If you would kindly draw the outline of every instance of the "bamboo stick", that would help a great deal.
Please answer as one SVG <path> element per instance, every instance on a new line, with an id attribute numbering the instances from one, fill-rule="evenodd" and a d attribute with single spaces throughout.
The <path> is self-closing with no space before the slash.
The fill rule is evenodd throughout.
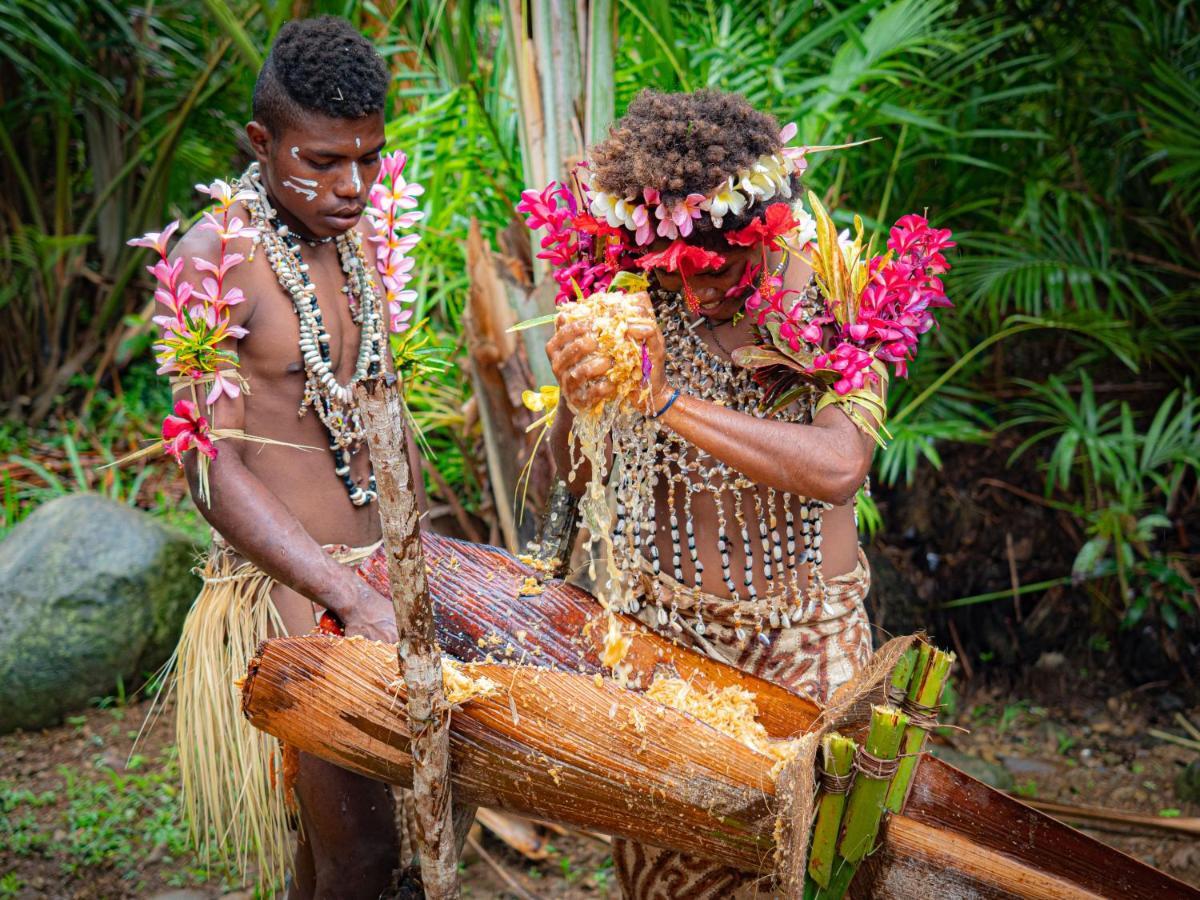
<path id="1" fill-rule="evenodd" d="M 385 376 L 358 384 L 355 392 L 373 462 L 398 636 L 397 657 L 407 688 L 407 712 L 412 735 L 413 779 L 419 858 L 426 896 L 435 900 L 458 897 L 460 891 L 454 830 L 452 819 L 449 741 L 450 710 L 445 700 L 440 649 L 436 642 L 434 613 L 427 586 L 416 496 L 411 486 L 412 472 L 405 435 L 404 408 L 394 375 Z"/>
<path id="2" fill-rule="evenodd" d="M 1200 837 L 1200 817 L 1182 818 L 1166 818 L 1151 814 L 1146 814 L 1096 807 L 1052 802 L 1023 797 L 1017 797 L 1019 801 L 1035 809 L 1053 816 L 1058 819 L 1085 822 L 1098 822 L 1135 828 L 1147 828 L 1179 834 L 1188 834 Z"/>
<path id="3" fill-rule="evenodd" d="M 821 888 L 829 885 L 836 856 L 836 846 L 847 798 L 846 793 L 832 793 L 822 790 L 818 802 L 818 807 L 809 856 L 808 874 Z M 853 740 L 835 733 L 824 735 L 822 745 L 824 770 L 834 776 L 845 777 L 851 773 L 856 746 Z"/>
<path id="4" fill-rule="evenodd" d="M 907 695 L 909 700 L 921 707 L 938 708 L 952 666 L 956 658 L 954 654 L 945 652 L 923 643 Z M 893 812 L 901 811 L 928 736 L 926 729 L 910 722 L 905 731 L 898 770 L 892 781 L 887 794 L 887 808 Z"/>
<path id="5" fill-rule="evenodd" d="M 849 862 L 857 863 L 872 850 L 884 808 L 884 803 L 890 779 L 873 777 L 861 769 L 856 774 L 855 780 L 847 805 L 842 836 L 839 846 L 840 855 Z M 908 719 L 905 714 L 891 706 L 874 706 L 872 712 L 871 726 L 864 746 L 868 753 L 881 760 L 895 759 Z"/>

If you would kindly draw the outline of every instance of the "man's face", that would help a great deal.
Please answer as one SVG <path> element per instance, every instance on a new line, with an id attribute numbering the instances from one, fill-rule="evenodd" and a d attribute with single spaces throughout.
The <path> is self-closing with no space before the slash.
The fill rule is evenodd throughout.
<path id="1" fill-rule="evenodd" d="M 759 260 L 761 248 L 753 247 L 727 246 L 718 251 L 726 260 L 720 268 L 691 275 L 687 278 L 688 285 L 700 303 L 700 315 L 722 321 L 731 318 L 739 311 L 745 298 L 741 292 L 732 297 L 726 297 L 726 292 L 739 283 L 747 266 Z M 683 281 L 679 274 L 659 269 L 653 269 L 660 288 L 669 291 L 683 291 Z M 669 246 L 671 241 L 665 238 L 658 238 L 651 246 L 651 252 L 658 252 Z"/>
<path id="2" fill-rule="evenodd" d="M 272 197 L 283 222 L 309 238 L 325 238 L 346 232 L 357 225 L 380 168 L 380 155 L 385 143 L 383 112 L 357 119 L 335 118 L 307 111 L 294 124 L 279 127 L 277 135 L 254 121 L 246 127 L 260 165 L 264 184 Z"/>

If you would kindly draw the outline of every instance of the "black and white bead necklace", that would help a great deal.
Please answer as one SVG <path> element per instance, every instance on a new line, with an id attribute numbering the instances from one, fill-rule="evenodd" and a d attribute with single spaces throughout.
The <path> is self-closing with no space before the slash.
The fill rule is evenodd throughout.
<path id="1" fill-rule="evenodd" d="M 297 414 L 303 417 L 310 406 L 328 431 L 336 474 L 340 477 L 354 506 L 363 506 L 378 498 L 374 474 L 365 489 L 351 478 L 349 456 L 357 451 L 365 435 L 354 400 L 354 384 L 380 373 L 387 340 L 379 298 L 368 268 L 359 232 L 351 230 L 335 238 L 342 269 L 348 280 L 343 291 L 349 296 L 353 321 L 360 326 L 360 342 L 354 373 L 347 385 L 339 384 L 334 376 L 330 352 L 330 337 L 325 328 L 316 293 L 301 254 L 300 239 L 279 221 L 260 180 L 258 164 L 253 162 L 235 186 L 252 190 L 257 195 L 246 203 L 254 226 L 258 230 L 254 243 L 262 247 L 279 282 L 291 298 L 300 324 L 299 346 L 306 374 L 305 392 Z"/>
<path id="2" fill-rule="evenodd" d="M 695 582 L 684 590 L 703 592 L 704 568 L 697 550 L 697 533 L 692 516 L 694 502 L 707 493 L 718 517 L 715 539 L 721 563 L 721 580 L 727 597 L 755 602 L 762 613 L 737 627 L 739 639 L 765 627 L 775 628 L 805 619 L 822 600 L 825 588 L 820 569 L 822 562 L 822 514 L 829 504 L 771 489 L 764 493 L 740 472 L 695 447 L 654 420 L 644 420 L 630 442 L 619 440 L 619 471 L 615 473 L 616 519 L 613 538 L 626 586 L 625 596 L 636 596 L 635 585 L 645 558 L 656 576 L 666 569 L 675 581 L 686 585 L 683 559 L 689 559 Z M 683 302 L 677 294 L 657 290 L 654 297 L 665 342 L 668 382 L 685 387 L 690 394 L 760 418 L 772 415 L 764 406 L 764 391 L 749 371 L 715 354 L 697 332 L 698 322 L 689 322 Z M 641 518 L 654 519 L 656 486 L 665 481 L 671 551 L 670 568 L 662 564 L 653 528 L 641 528 Z M 809 398 L 771 416 L 785 421 L 810 422 L 817 395 L 816 389 Z M 644 598 L 657 606 L 658 625 L 682 628 L 683 612 L 664 608 L 654 595 Z M 755 585 L 755 568 L 761 569 L 769 594 L 760 596 Z M 706 633 L 702 616 L 686 623 L 698 634 Z M 799 302 L 817 309 L 812 285 Z M 800 588 L 800 568 L 808 566 L 808 588 Z M 640 602 L 634 598 L 629 611 L 636 612 Z"/>

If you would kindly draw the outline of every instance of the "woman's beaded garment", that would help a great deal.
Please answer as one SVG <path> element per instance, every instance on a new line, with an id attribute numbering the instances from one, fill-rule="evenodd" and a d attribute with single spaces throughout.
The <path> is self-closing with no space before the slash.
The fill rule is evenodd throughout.
<path id="1" fill-rule="evenodd" d="M 659 604 L 655 614 L 659 627 L 687 628 L 702 636 L 706 628 L 700 598 L 717 592 L 731 601 L 735 627 L 743 631 L 785 627 L 805 620 L 821 601 L 825 587 L 821 576 L 822 512 L 829 504 L 771 489 L 762 491 L 740 472 L 700 450 L 651 418 L 633 424 L 629 441 L 614 434 L 615 526 L 613 536 L 616 560 L 623 582 L 617 596 L 626 598 L 627 612 L 637 613 L 644 599 Z M 697 331 L 704 324 L 689 320 L 680 294 L 658 291 L 653 294 L 665 341 L 668 382 L 694 396 L 761 418 L 773 415 L 763 402 L 764 392 L 750 371 L 713 353 Z M 715 537 L 721 561 L 719 581 L 706 571 L 698 553 L 693 508 L 701 501 L 715 506 L 717 528 Z M 661 558 L 651 523 L 657 521 L 659 485 L 666 484 L 666 514 L 670 527 L 671 559 Z M 813 393 L 774 415 L 785 422 L 810 423 L 819 394 L 815 387 Z M 669 609 L 638 586 L 644 572 L 674 584 Z M 818 303 L 815 285 L 811 285 L 799 302 L 809 305 Z M 764 597 L 756 587 L 756 568 L 769 588 Z M 807 587 L 802 583 L 807 565 Z"/>

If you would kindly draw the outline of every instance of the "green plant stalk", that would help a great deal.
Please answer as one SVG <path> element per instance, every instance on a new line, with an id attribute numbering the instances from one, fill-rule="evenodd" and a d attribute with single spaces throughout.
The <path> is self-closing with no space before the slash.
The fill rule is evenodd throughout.
<path id="1" fill-rule="evenodd" d="M 882 814 L 890 779 L 874 779 L 860 771 L 856 774 L 855 781 L 848 799 L 839 851 L 842 857 L 850 863 L 859 863 L 873 848 Z M 877 758 L 888 760 L 895 758 L 908 721 L 907 715 L 892 706 L 876 706 L 872 708 L 871 724 L 865 744 L 866 750 Z"/>
<path id="2" fill-rule="evenodd" d="M 889 423 L 892 428 L 896 427 L 930 397 L 934 395 L 952 376 L 972 359 L 988 347 L 1015 334 L 1044 328 L 1065 330 L 1088 334 L 1087 330 L 1072 323 L 1060 322 L 1014 315 L 1005 321 L 1017 323 L 993 334 L 976 344 L 961 356 L 915 398 L 908 403 L 895 415 L 891 417 Z"/>
<path id="3" fill-rule="evenodd" d="M 955 654 L 936 649 L 924 643 L 921 648 L 920 663 L 915 673 L 908 693 L 909 699 L 923 706 L 937 707 L 940 703 L 950 670 L 955 660 Z M 897 773 L 893 778 L 887 794 L 887 809 L 897 813 L 901 811 L 919 759 L 919 754 L 923 752 L 928 733 L 923 729 L 910 724 L 905 731 L 901 753 L 902 757 Z"/>
<path id="4" fill-rule="evenodd" d="M 910 647 L 901 657 L 894 668 L 890 682 L 892 688 L 899 692 L 906 694 L 909 690 L 915 671 L 919 672 L 918 661 L 921 651 L 929 645 L 922 642 L 917 646 Z"/>
<path id="5" fill-rule="evenodd" d="M 836 847 L 847 797 L 846 793 L 829 793 L 822 790 L 819 795 L 814 829 L 809 852 L 808 873 L 815 882 L 823 887 L 828 886 L 837 854 Z M 853 740 L 835 733 L 823 736 L 823 769 L 836 777 L 849 775 L 852 767 L 856 746 Z"/>
<path id="6" fill-rule="evenodd" d="M 839 900 L 844 897 L 858 869 L 858 863 L 852 863 L 842 858 L 838 858 L 828 887 L 824 888 L 817 887 L 811 900 Z"/>

